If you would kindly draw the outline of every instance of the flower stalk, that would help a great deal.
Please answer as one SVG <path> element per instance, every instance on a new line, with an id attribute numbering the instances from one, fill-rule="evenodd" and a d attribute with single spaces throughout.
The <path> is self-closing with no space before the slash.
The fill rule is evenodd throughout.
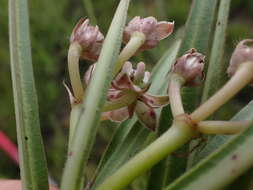
<path id="1" fill-rule="evenodd" d="M 81 55 L 82 49 L 82 47 L 76 42 L 75 42 L 70 45 L 68 53 L 68 67 L 71 84 L 73 90 L 74 96 L 77 102 L 81 102 L 84 95 L 84 90 L 80 75 L 79 68 L 79 59 Z"/>
<path id="2" fill-rule="evenodd" d="M 185 113 L 181 97 L 180 91 L 182 86 L 185 82 L 185 81 L 180 75 L 176 74 L 172 74 L 170 78 L 169 86 L 168 91 L 169 96 L 170 100 L 170 105 L 173 116 L 174 117 L 181 114 Z"/>
<path id="3" fill-rule="evenodd" d="M 140 32 L 134 32 L 131 36 L 130 40 L 129 41 L 123 49 L 120 54 L 116 63 L 113 73 L 113 77 L 117 76 L 116 75 L 121 69 L 124 63 L 132 57 L 138 50 L 143 44 L 144 43 L 146 38 L 144 34 Z"/>

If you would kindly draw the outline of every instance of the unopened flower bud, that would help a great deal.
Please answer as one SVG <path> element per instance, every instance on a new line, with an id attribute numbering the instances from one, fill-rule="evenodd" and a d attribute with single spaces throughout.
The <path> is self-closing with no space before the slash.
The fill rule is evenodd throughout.
<path id="1" fill-rule="evenodd" d="M 200 53 L 199 53 L 194 49 L 190 49 L 190 50 L 185 53 L 187 54 L 185 54 L 179 58 L 177 60 L 175 64 L 172 69 L 172 73 L 175 73 L 179 75 L 184 78 L 186 84 L 189 85 L 194 85 L 198 84 L 202 79 L 203 81 L 203 76 L 204 62 L 205 56 Z"/>
<path id="2" fill-rule="evenodd" d="M 70 43 L 74 43 L 76 42 L 81 46 L 82 50 L 81 56 L 84 60 L 85 59 L 93 61 L 96 61 L 100 53 L 101 48 L 104 40 L 104 36 L 103 35 L 99 30 L 98 26 L 91 26 L 89 23 L 89 19 L 81 18 L 76 25 L 73 30 L 71 35 L 70 42 Z"/>
<path id="3" fill-rule="evenodd" d="M 136 32 L 140 32 L 144 34 L 145 36 L 145 41 L 143 45 L 141 46 L 140 50 L 144 50 L 148 49 L 153 48 L 159 43 L 159 41 L 169 36 L 173 31 L 174 26 L 174 22 L 168 22 L 164 21 L 158 22 L 157 21 L 154 17 L 140 18 L 138 15 L 131 20 L 127 26 L 124 31 L 123 40 L 126 44 L 130 39 L 132 34 Z"/>
<path id="4" fill-rule="evenodd" d="M 246 39 L 241 41 L 240 41 L 236 47 L 232 55 L 230 60 L 230 64 L 227 70 L 227 72 L 230 77 L 235 73 L 238 68 L 240 64 L 250 61 L 253 62 L 253 39 Z"/>

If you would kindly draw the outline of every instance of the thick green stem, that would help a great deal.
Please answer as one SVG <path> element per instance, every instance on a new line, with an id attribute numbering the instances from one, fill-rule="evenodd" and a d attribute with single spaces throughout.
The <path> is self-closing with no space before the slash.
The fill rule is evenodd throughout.
<path id="1" fill-rule="evenodd" d="M 209 134 L 235 134 L 242 131 L 243 130 L 251 124 L 252 124 L 252 121 L 202 121 L 198 123 L 198 131 L 202 133 Z"/>
<path id="2" fill-rule="evenodd" d="M 172 74 L 170 79 L 168 92 L 170 100 L 170 105 L 173 116 L 174 117 L 181 114 L 185 113 L 184 110 L 184 108 L 182 102 L 180 91 L 182 86 L 185 81 L 183 78 L 176 74 Z"/>
<path id="3" fill-rule="evenodd" d="M 191 114 L 191 117 L 193 121 L 197 122 L 201 121 L 205 119 L 215 112 L 218 108 L 224 104 L 236 94 L 245 86 L 251 81 L 253 77 L 252 73 L 253 67 L 253 63 L 251 62 L 247 62 L 241 64 L 237 71 L 229 81 L 214 95 Z"/>
<path id="4" fill-rule="evenodd" d="M 124 63 L 135 54 L 138 50 L 143 44 L 145 42 L 145 38 L 146 38 L 144 34 L 140 32 L 134 32 L 131 36 L 131 37 L 129 41 L 121 52 L 116 63 L 113 73 L 113 77 L 120 71 Z"/>
<path id="5" fill-rule="evenodd" d="M 105 180 L 96 190 L 117 190 L 122 189 L 138 176 L 142 174 L 162 159 L 183 145 L 188 141 L 195 135 L 195 131 L 185 122 L 177 120 L 179 121 L 175 121 L 171 128 L 155 141 L 135 156 L 118 170 L 112 175 Z"/>
<path id="6" fill-rule="evenodd" d="M 81 102 L 84 95 L 84 91 L 83 86 L 80 75 L 79 66 L 79 60 L 82 49 L 80 45 L 77 43 L 72 43 L 69 48 L 68 55 L 68 67 L 71 84 L 73 91 L 75 99 L 79 102 Z"/>

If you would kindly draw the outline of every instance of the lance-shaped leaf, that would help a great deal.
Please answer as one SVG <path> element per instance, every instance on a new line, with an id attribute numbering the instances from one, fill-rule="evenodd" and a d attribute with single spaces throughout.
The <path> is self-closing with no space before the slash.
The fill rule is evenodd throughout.
<path id="1" fill-rule="evenodd" d="M 9 19 L 10 41 L 11 63 L 12 80 L 14 97 L 17 133 L 20 163 L 22 184 L 23 189 L 30 190 L 48 190 L 48 179 L 46 162 L 42 140 L 40 129 L 37 98 L 35 86 L 34 82 L 31 52 L 29 32 L 29 26 L 28 7 L 27 0 L 9 0 Z"/>

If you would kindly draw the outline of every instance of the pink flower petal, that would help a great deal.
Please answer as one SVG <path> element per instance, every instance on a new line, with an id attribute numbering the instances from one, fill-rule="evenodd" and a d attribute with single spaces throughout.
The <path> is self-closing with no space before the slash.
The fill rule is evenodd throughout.
<path id="1" fill-rule="evenodd" d="M 157 27 L 157 29 L 158 39 L 161 40 L 167 37 L 173 32 L 174 26 L 174 22 L 170 22 L 160 21 L 162 22 L 158 22 Z"/>
<path id="2" fill-rule="evenodd" d="M 139 99 L 145 103 L 145 104 L 151 108 L 158 108 L 166 105 L 169 104 L 169 96 L 165 95 L 166 96 L 156 96 L 148 94 L 145 94 L 139 97 Z"/>

